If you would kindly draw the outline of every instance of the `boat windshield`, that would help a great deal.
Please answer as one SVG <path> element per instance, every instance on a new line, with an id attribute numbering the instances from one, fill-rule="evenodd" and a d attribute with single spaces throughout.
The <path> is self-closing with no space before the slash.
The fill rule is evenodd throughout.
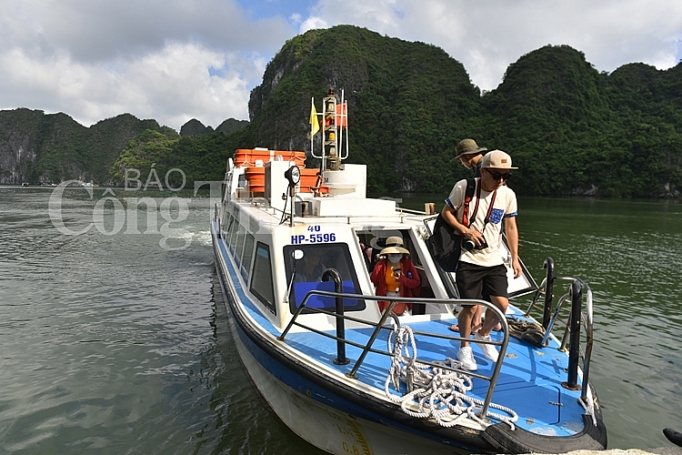
<path id="1" fill-rule="evenodd" d="M 360 294 L 360 290 L 347 245 L 343 243 L 326 243 L 318 245 L 291 245 L 284 247 L 284 252 L 287 282 L 291 282 L 293 275 L 293 283 L 289 300 L 292 315 L 303 301 L 307 293 L 313 290 L 335 291 L 335 284 L 331 276 L 328 281 L 321 281 L 326 269 L 335 269 L 341 277 L 344 293 Z M 333 311 L 335 307 L 335 298 L 312 296 L 307 303 L 307 307 L 318 308 Z M 362 311 L 365 307 L 365 301 L 346 299 L 344 305 L 344 311 Z"/>

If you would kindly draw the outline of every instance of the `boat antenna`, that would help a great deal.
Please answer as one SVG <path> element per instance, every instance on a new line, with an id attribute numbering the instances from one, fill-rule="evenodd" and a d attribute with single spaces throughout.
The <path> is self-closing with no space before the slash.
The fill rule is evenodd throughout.
<path id="1" fill-rule="evenodd" d="M 324 155 L 329 161 L 328 166 L 330 170 L 338 170 L 340 167 L 340 159 L 338 153 L 338 140 L 337 119 L 338 121 L 337 99 L 333 89 L 329 89 L 328 95 L 323 100 L 324 128 Z"/>
<path id="2" fill-rule="evenodd" d="M 316 187 L 324 185 L 324 173 L 328 170 L 335 171 L 341 169 L 341 161 L 349 156 L 347 102 L 345 98 L 345 92 L 341 89 L 341 102 L 338 101 L 334 89 L 330 88 L 322 103 L 322 110 L 319 115 L 315 109 L 314 98 L 312 99 L 310 120 L 311 128 L 311 156 L 320 159 L 320 170 Z M 321 151 L 317 154 L 314 147 L 314 137 L 320 128 L 318 126 L 322 127 Z M 321 116 L 321 121 L 317 119 Z"/>
<path id="3" fill-rule="evenodd" d="M 345 90 L 341 90 L 341 99 L 340 108 L 337 117 L 337 122 L 339 127 L 338 144 L 338 150 L 342 151 L 342 146 L 344 143 L 344 129 L 346 134 L 345 143 L 345 154 L 339 151 L 339 160 L 345 160 L 349 154 L 348 127 L 347 102 L 345 99 Z"/>

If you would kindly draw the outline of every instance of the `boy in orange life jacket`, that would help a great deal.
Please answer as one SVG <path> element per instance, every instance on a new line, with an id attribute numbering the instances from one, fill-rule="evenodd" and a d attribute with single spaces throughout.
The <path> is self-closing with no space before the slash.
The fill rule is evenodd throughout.
<path id="1" fill-rule="evenodd" d="M 418 272 L 409 257 L 409 251 L 403 247 L 402 238 L 393 235 L 386 240 L 386 247 L 379 252 L 381 258 L 374 267 L 370 278 L 376 289 L 376 296 L 413 297 L 413 289 L 420 287 L 420 280 Z M 412 305 L 399 302 L 393 308 L 392 312 L 399 316 L 404 314 L 407 309 L 411 310 Z M 378 301 L 380 312 L 389 304 L 385 301 Z"/>

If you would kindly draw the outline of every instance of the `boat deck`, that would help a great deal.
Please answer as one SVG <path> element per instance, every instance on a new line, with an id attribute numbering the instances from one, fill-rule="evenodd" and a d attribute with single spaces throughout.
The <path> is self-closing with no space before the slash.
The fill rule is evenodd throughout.
<path id="1" fill-rule="evenodd" d="M 539 348 L 529 343 L 510 336 L 506 353 L 492 398 L 493 404 L 512 409 L 519 416 L 514 425 L 536 434 L 560 436 L 572 436 L 584 430 L 583 415 L 585 411 L 579 401 L 581 390 L 570 391 L 561 385 L 567 379 L 568 355 L 558 350 L 559 345 L 556 339 L 550 338 L 549 347 Z M 456 318 L 436 314 L 430 319 L 424 316 L 400 316 L 401 325 L 410 327 L 415 334 L 418 360 L 431 362 L 455 358 L 460 341 L 437 336 L 456 337 L 457 333 L 451 331 L 449 327 L 456 322 Z M 362 352 L 360 348 L 346 343 L 346 356 L 350 361 L 346 366 L 333 363 L 337 356 L 337 341 L 333 338 L 334 330 L 326 331 L 329 337 L 298 328 L 287 333 L 284 343 L 312 361 L 345 375 L 351 372 Z M 391 356 L 370 351 L 356 374 L 358 381 L 383 393 L 391 365 Z M 256 307 L 240 286 L 237 271 L 228 263 L 229 276 L 243 308 L 256 325 L 266 330 L 275 338 L 282 334 Z M 483 356 L 482 352 L 476 343 L 471 343 L 478 368 L 473 378 L 473 387 L 466 395 L 482 401 L 486 398 L 490 382 L 475 375 L 492 377 L 494 364 Z M 345 329 L 345 339 L 362 346 L 367 345 L 374 327 Z M 387 338 L 390 330 L 382 330 L 371 348 L 380 351 L 387 351 Z M 506 318 L 524 319 L 521 311 L 510 305 Z M 492 340 L 501 342 L 504 338 L 502 332 L 491 332 Z M 401 384 L 401 392 L 396 391 L 389 385 L 390 392 L 399 397 L 406 392 L 405 384 Z M 425 332 L 436 336 L 421 335 L 417 332 Z M 304 324 L 307 316 L 303 315 L 300 322 Z M 221 242 L 219 248 L 224 252 L 225 246 Z"/>
<path id="2" fill-rule="evenodd" d="M 579 402 L 580 390 L 572 391 L 561 386 L 567 377 L 568 355 L 558 350 L 558 342 L 552 338 L 548 347 L 540 348 L 510 336 L 505 357 L 492 398 L 492 403 L 515 411 L 518 415 L 517 426 L 534 433 L 561 436 L 571 436 L 583 430 L 583 415 L 585 411 Z M 448 336 L 459 335 L 449 329 L 456 319 L 440 319 L 416 322 L 410 322 L 408 317 L 401 317 L 401 325 L 410 327 L 414 333 L 419 361 L 436 362 L 455 357 L 459 346 L 459 341 L 435 336 L 420 335 L 419 332 Z M 351 361 L 345 365 L 338 365 L 333 362 L 337 357 L 337 340 L 307 331 L 288 332 L 286 339 L 287 344 L 304 355 L 328 367 L 345 374 L 349 374 L 363 351 L 359 347 L 346 344 L 346 357 Z M 356 374 L 358 380 L 383 392 L 391 365 L 391 356 L 370 351 Z M 472 343 L 474 356 L 478 365 L 477 375 L 492 377 L 494 364 L 485 357 L 476 343 Z M 345 339 L 361 345 L 367 344 L 374 329 L 369 327 L 361 329 L 345 329 Z M 473 388 L 466 394 L 480 400 L 484 400 L 490 384 L 488 380 L 473 376 Z M 382 330 L 372 346 L 376 350 L 387 351 L 388 330 Z M 522 318 L 521 312 L 510 307 L 507 317 Z M 501 342 L 504 338 L 502 332 L 491 332 L 492 340 Z M 397 396 L 407 392 L 405 384 L 401 384 L 400 393 L 389 386 L 389 390 Z"/>

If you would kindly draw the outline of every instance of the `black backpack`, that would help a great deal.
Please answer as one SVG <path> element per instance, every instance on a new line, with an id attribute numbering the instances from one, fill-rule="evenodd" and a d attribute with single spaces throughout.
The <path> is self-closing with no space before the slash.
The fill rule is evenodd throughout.
<path id="1" fill-rule="evenodd" d="M 458 264 L 461 253 L 461 244 L 462 238 L 457 231 L 444 220 L 440 213 L 436 220 L 433 230 L 432 235 L 427 239 L 426 243 L 430 253 L 435 262 L 440 268 L 446 272 L 455 272 Z M 476 180 L 468 177 L 464 203 L 464 218 L 467 217 L 469 204 L 473 196 L 476 185 Z"/>

